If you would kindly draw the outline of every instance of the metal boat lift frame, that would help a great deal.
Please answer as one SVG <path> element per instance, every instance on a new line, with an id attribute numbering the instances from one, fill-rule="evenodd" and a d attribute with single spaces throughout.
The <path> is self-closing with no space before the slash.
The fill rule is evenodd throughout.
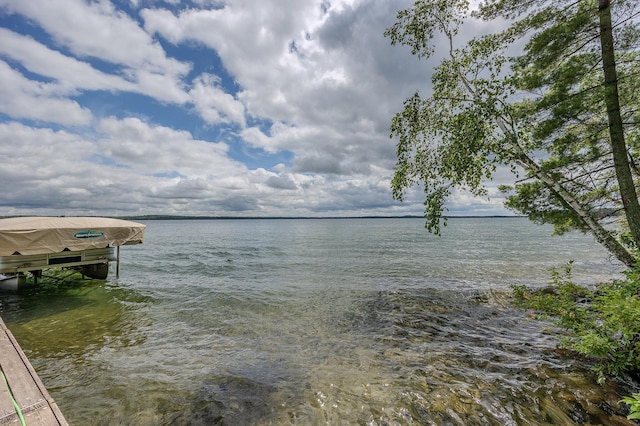
<path id="1" fill-rule="evenodd" d="M 67 268 L 106 263 L 116 261 L 116 278 L 119 278 L 120 252 L 120 246 L 97 249 L 90 249 L 75 251 L 64 251 L 56 253 L 25 255 L 0 256 L 0 274 L 13 274 L 39 271 L 52 268 Z"/>

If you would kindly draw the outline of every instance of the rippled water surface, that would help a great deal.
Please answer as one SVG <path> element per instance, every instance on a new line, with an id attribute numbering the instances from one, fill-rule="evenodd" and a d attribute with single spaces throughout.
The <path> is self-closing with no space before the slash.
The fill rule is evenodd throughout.
<path id="1" fill-rule="evenodd" d="M 509 306 L 506 294 L 511 284 L 546 285 L 550 268 L 574 259 L 574 279 L 586 284 L 608 280 L 621 270 L 591 238 L 578 234 L 551 238 L 550 228 L 538 227 L 523 219 L 451 219 L 441 238 L 426 233 L 421 219 L 236 220 L 148 221 L 144 245 L 122 248 L 121 278 L 106 281 L 69 281 L 14 295 L 0 295 L 0 312 L 71 425 L 353 424 L 370 425 L 458 425 L 629 424 L 617 402 L 631 388 L 629 384 L 596 385 L 588 365 L 554 349 L 557 341 L 544 330 L 550 327 Z"/>

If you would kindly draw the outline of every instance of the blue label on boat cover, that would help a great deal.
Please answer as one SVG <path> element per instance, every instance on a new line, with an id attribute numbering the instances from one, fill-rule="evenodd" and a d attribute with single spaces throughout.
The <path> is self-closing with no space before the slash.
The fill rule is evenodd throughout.
<path id="1" fill-rule="evenodd" d="M 80 231 L 75 233 L 74 236 L 76 238 L 99 238 L 104 236 L 104 233 L 100 231 L 91 230 L 88 230 L 84 231 Z"/>

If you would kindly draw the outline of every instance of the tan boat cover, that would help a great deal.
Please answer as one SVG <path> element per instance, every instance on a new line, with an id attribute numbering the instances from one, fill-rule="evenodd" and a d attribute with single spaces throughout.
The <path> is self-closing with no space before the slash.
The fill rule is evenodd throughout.
<path id="1" fill-rule="evenodd" d="M 19 217 L 15 218 L 0 219 L 0 256 L 8 256 L 17 253 L 24 255 L 57 253 L 66 250 L 75 251 L 112 246 L 139 244 L 143 243 L 145 225 L 130 221 L 109 218 L 87 217 Z"/>

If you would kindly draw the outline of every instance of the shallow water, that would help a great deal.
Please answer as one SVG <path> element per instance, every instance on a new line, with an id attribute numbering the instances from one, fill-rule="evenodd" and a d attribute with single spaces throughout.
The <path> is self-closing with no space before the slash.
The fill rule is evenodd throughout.
<path id="1" fill-rule="evenodd" d="M 388 424 L 447 425 L 628 424 L 617 402 L 633 385 L 610 382 L 600 387 L 586 364 L 555 350 L 556 340 L 547 333 L 550 327 L 509 306 L 505 294 L 511 284 L 546 285 L 550 268 L 574 259 L 574 278 L 581 283 L 597 283 L 615 276 L 620 269 L 594 241 L 580 234 L 551 238 L 549 228 L 536 226 L 523 219 L 452 219 L 441 238 L 427 234 L 419 219 L 149 221 L 144 245 L 122 248 L 121 278 L 105 282 L 71 281 L 61 285 L 49 285 L 17 295 L 0 295 L 0 313 L 22 346 L 71 425 L 349 424 L 378 425 Z"/>

